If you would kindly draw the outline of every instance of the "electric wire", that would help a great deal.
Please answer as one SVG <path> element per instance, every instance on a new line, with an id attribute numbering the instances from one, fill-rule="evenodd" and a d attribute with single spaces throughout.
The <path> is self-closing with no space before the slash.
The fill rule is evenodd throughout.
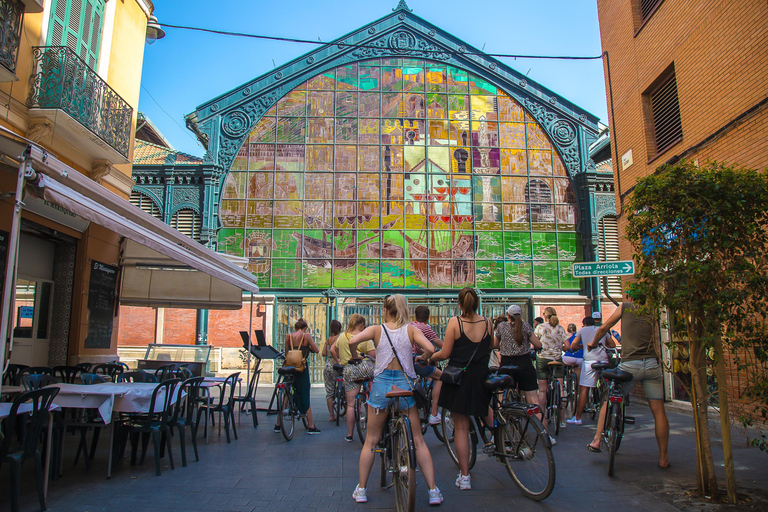
<path id="1" fill-rule="evenodd" d="M 142 83 L 141 87 L 158 107 L 164 113 L 186 134 L 199 145 L 202 147 L 202 145 L 199 140 L 198 140 L 185 128 L 180 125 L 162 106 L 154 97 L 146 87 Z"/>

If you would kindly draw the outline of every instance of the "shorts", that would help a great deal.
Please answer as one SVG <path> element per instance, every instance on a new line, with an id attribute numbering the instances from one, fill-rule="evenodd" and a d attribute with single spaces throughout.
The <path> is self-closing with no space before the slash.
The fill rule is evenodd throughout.
<path id="1" fill-rule="evenodd" d="M 549 368 L 548 363 L 554 361 L 551 359 L 541 357 L 537 357 L 536 362 L 536 371 L 538 380 L 547 380 L 550 371 Z M 564 368 L 561 364 L 555 367 L 554 374 L 556 379 L 561 379 L 564 377 Z"/>
<path id="2" fill-rule="evenodd" d="M 393 370 L 387 369 L 374 377 L 369 397 L 367 404 L 376 409 L 387 409 L 390 399 L 384 395 L 392 390 L 393 385 L 403 390 L 412 390 L 410 380 L 402 370 Z M 406 410 L 415 406 L 415 400 L 412 396 L 401 398 L 398 401 L 400 410 Z"/>
<path id="3" fill-rule="evenodd" d="M 326 395 L 326 399 L 329 400 L 333 399 L 334 390 L 335 386 L 335 378 L 339 375 L 333 367 L 334 362 L 331 358 L 324 367 L 324 382 Z"/>
<path id="4" fill-rule="evenodd" d="M 646 399 L 653 400 L 664 400 L 664 388 L 662 367 L 659 361 L 656 357 L 651 357 L 638 360 L 627 361 L 619 364 L 618 368 L 633 375 L 633 379 L 623 387 L 625 394 L 629 394 L 632 389 L 637 382 L 643 383 L 642 384 Z"/>
<path id="5" fill-rule="evenodd" d="M 583 360 L 582 367 L 579 384 L 584 387 L 592 388 L 596 387 L 596 382 L 598 371 L 592 368 L 592 364 L 600 362 L 606 362 L 608 361 L 592 360 Z"/>
<path id="6" fill-rule="evenodd" d="M 358 363 L 349 363 L 344 366 L 343 374 L 344 380 L 344 387 L 346 392 L 355 391 L 359 390 L 360 384 L 356 381 L 365 378 L 369 378 L 373 375 L 375 363 L 367 358 Z"/>
<path id="7" fill-rule="evenodd" d="M 582 365 L 583 359 L 565 355 L 563 355 L 562 362 L 567 365 Z"/>
<path id="8" fill-rule="evenodd" d="M 513 371 L 513 379 L 518 385 L 519 389 L 525 392 L 538 391 L 537 374 L 529 355 L 526 354 L 521 356 L 501 356 L 501 366 L 517 366 L 517 370 Z"/>

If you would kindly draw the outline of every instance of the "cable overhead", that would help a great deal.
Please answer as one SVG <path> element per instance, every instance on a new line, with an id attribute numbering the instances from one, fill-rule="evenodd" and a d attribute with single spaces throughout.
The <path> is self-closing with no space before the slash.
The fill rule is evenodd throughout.
<path id="1" fill-rule="evenodd" d="M 360 48 L 381 49 L 379 46 L 363 44 L 336 42 L 316 41 L 303 39 L 262 35 L 187 26 L 159 23 L 161 27 L 176 29 L 194 31 L 228 36 L 296 43 L 306 44 L 310 44 L 318 46 L 329 45 L 335 45 L 341 48 Z M 595 60 L 602 59 L 602 54 L 595 56 L 563 56 L 541 55 L 505 54 L 498 54 L 466 51 L 466 52 L 456 52 L 448 49 L 440 50 L 419 50 L 424 53 L 437 53 L 441 54 L 487 56 L 497 58 L 530 59 L 565 60 Z"/>

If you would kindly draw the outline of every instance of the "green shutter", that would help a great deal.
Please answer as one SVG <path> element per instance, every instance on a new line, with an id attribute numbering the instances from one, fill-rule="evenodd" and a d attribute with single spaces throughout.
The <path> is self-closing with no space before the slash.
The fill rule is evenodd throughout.
<path id="1" fill-rule="evenodd" d="M 51 19 L 49 26 L 48 39 L 48 46 L 66 46 L 70 48 L 92 68 L 96 69 L 98 61 L 102 23 L 105 4 L 105 0 L 52 0 Z"/>

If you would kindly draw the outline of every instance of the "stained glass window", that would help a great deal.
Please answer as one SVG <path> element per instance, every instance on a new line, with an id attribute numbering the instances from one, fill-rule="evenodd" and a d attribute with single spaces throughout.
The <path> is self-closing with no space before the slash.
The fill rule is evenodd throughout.
<path id="1" fill-rule="evenodd" d="M 235 160 L 225 181 L 220 209 L 219 251 L 249 258 L 249 267 L 265 289 L 385 288 L 450 289 L 469 285 L 487 289 L 575 289 L 579 284 L 570 273 L 571 264 L 581 258 L 578 235 L 576 198 L 564 165 L 542 127 L 513 99 L 493 84 L 461 69 L 427 61 L 394 58 L 350 64 L 315 76 L 286 95 L 257 123 Z"/>

